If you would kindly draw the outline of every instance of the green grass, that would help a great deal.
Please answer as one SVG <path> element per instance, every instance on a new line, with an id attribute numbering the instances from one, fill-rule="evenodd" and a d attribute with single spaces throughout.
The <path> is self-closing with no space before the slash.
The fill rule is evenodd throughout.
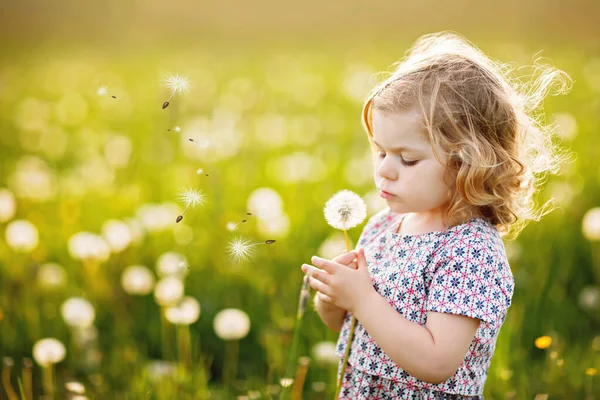
<path id="1" fill-rule="evenodd" d="M 253 50 L 161 49 L 154 53 L 110 54 L 45 51 L 3 60 L 0 69 L 0 185 L 18 193 L 16 219 L 29 219 L 39 230 L 39 244 L 32 252 L 20 255 L 9 248 L 3 235 L 8 222 L 0 223 L 0 355 L 13 357 L 12 384 L 18 394 L 23 357 L 31 357 L 33 343 L 44 337 L 57 337 L 67 346 L 67 358 L 56 366 L 57 397 L 62 399 L 68 379 L 84 382 L 89 399 L 115 398 L 138 399 L 196 398 L 201 390 L 198 363 L 201 355 L 209 366 L 211 398 L 229 398 L 256 390 L 266 399 L 285 372 L 302 278 L 300 268 L 334 232 L 326 223 L 321 208 L 335 191 L 346 188 L 363 195 L 372 190 L 366 137 L 360 124 L 361 96 L 366 95 L 369 86 L 355 83 L 353 98 L 346 89 L 363 76 L 385 69 L 401 55 L 398 44 L 385 44 L 380 47 L 332 51 L 324 49 Z M 484 393 L 490 399 L 531 399 L 537 394 L 549 394 L 548 399 L 584 398 L 600 391 L 597 379 L 584 373 L 588 367 L 600 368 L 600 310 L 582 308 L 578 299 L 583 288 L 600 281 L 600 243 L 589 243 L 580 232 L 584 212 L 600 205 L 600 136 L 600 92 L 586 65 L 587 59 L 570 49 L 555 49 L 550 55 L 557 66 L 573 76 L 575 83 L 571 94 L 546 100 L 547 117 L 560 111 L 577 120 L 577 136 L 562 143 L 578 156 L 562 175 L 550 179 L 539 199 L 573 194 L 538 224 L 530 225 L 509 249 L 521 249 L 510 261 L 517 282 L 513 302 L 499 338 Z M 190 269 L 185 281 L 185 293 L 201 302 L 200 320 L 190 326 L 194 367 L 155 382 L 149 378 L 146 366 L 152 360 L 177 361 L 174 328 L 170 325 L 161 337 L 160 313 L 152 295 L 132 298 L 122 290 L 119 274 L 127 265 L 145 265 L 154 271 L 157 258 L 169 250 L 186 255 Z M 148 233 L 142 240 L 91 269 L 68 255 L 68 239 L 80 230 L 99 234 L 105 220 L 136 218 L 142 204 L 176 202 L 181 188 L 199 188 L 206 194 L 207 204 L 187 212 L 183 221 L 162 232 Z M 236 382 L 226 387 L 222 381 L 226 344 L 215 335 L 211 322 L 218 311 L 230 307 L 243 309 L 251 319 L 250 333 L 239 342 Z M 290 227 L 286 234 L 267 234 L 260 230 L 255 215 L 247 216 L 249 196 L 260 187 L 270 187 L 280 194 Z M 97 339 L 80 348 L 60 315 L 60 304 L 73 295 L 87 298 L 96 310 Z M 331 398 L 335 389 L 335 367 L 311 362 L 305 386 L 305 398 Z M 233 235 L 224 228 L 229 221 L 240 223 L 240 234 L 255 241 L 278 240 L 274 245 L 258 246 L 250 262 L 233 263 L 226 248 Z M 40 202 L 45 187 L 38 180 L 17 191 L 12 177 L 27 156 L 50 174 L 50 197 Z M 321 340 L 336 340 L 309 307 L 304 318 L 299 355 L 310 355 L 310 348 Z M 43 291 L 36 283 L 37 269 L 48 260 L 64 266 L 68 283 L 56 291 Z M 170 95 L 162 82 L 166 73 L 186 75 L 193 83 L 190 92 L 176 95 L 167 110 L 160 107 Z M 131 142 L 130 162 L 118 169 L 105 161 L 122 147 L 107 149 L 107 143 L 118 134 Z M 529 50 L 488 45 L 495 58 L 526 63 Z M 208 134 L 213 145 L 204 151 L 186 139 Z M 534 340 L 543 334 L 554 338 L 546 350 L 535 348 Z M 34 393 L 41 394 L 41 369 L 34 366 Z M 100 85 L 108 88 L 106 97 L 95 94 Z M 349 233 L 355 242 L 361 232 L 358 227 Z M 299 152 L 306 161 L 285 158 Z M 285 173 L 286 165 L 293 165 L 292 178 Z M 209 176 L 195 173 L 201 167 Z"/>

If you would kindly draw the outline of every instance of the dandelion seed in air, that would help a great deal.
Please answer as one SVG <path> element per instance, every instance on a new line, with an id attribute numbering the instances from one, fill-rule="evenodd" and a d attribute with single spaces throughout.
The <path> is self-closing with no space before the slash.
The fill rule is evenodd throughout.
<path id="1" fill-rule="evenodd" d="M 181 130 L 182 129 L 178 126 L 176 126 L 172 129 L 171 128 L 167 129 L 167 131 L 171 131 L 172 130 L 179 133 Z"/>
<path id="2" fill-rule="evenodd" d="M 238 262 L 242 261 L 246 261 L 253 255 L 255 246 L 266 244 L 272 244 L 276 242 L 275 240 L 268 240 L 264 242 L 253 242 L 247 239 L 240 237 L 230 240 L 228 250 L 230 255 L 234 260 Z"/>
<path id="3" fill-rule="evenodd" d="M 185 213 L 190 207 L 193 208 L 199 205 L 203 205 L 205 202 L 205 196 L 200 190 L 192 189 L 185 189 L 179 194 L 179 199 L 185 204 L 185 208 L 181 215 L 178 216 L 176 220 L 177 223 L 181 221 Z"/>
<path id="4" fill-rule="evenodd" d="M 97 89 L 97 95 L 100 96 L 105 96 L 108 92 L 108 91 L 106 86 L 102 86 Z M 112 98 L 116 99 L 116 96 L 113 95 Z"/>
<path id="5" fill-rule="evenodd" d="M 227 230 L 232 232 L 237 230 L 238 226 L 238 224 L 234 222 L 228 222 L 226 226 L 226 228 Z"/>
<path id="6" fill-rule="evenodd" d="M 177 75 L 172 76 L 168 76 L 165 82 L 167 88 L 171 91 L 171 95 L 167 101 L 163 103 L 162 108 L 164 109 L 168 107 L 172 98 L 173 98 L 175 94 L 183 92 L 189 90 L 190 82 L 188 79 L 183 76 Z"/>
<path id="7" fill-rule="evenodd" d="M 196 172 L 199 176 L 200 175 L 204 174 L 205 176 L 209 176 L 209 174 L 205 173 L 203 169 L 201 168 L 200 168 L 196 170 Z"/>

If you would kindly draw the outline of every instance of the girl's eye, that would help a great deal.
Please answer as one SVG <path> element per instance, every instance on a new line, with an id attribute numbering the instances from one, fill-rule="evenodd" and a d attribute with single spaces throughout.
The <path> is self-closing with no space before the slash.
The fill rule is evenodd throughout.
<path id="1" fill-rule="evenodd" d="M 404 160 L 402 157 L 401 159 L 401 163 L 406 166 L 413 166 L 415 165 L 420 161 L 416 160 L 412 161 Z"/>
<path id="2" fill-rule="evenodd" d="M 378 152 L 377 154 L 378 158 L 384 158 L 386 154 L 381 152 Z"/>

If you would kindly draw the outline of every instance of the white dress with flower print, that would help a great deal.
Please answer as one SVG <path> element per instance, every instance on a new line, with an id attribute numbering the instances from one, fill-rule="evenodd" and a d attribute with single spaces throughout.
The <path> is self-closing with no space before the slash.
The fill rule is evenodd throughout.
<path id="1" fill-rule="evenodd" d="M 420 381 L 405 371 L 391 360 L 357 320 L 348 364 L 339 399 L 482 399 L 484 385 L 499 332 L 511 303 L 514 287 L 514 279 L 507 260 L 503 243 L 496 228 L 485 219 L 475 218 L 446 230 L 417 235 L 403 235 L 394 233 L 404 216 L 386 208 L 370 218 L 361 235 L 357 247 L 364 247 L 374 288 L 399 313 L 408 320 L 426 326 L 428 311 L 457 314 L 479 319 L 480 324 L 464 359 L 453 376 L 441 383 L 435 384 Z M 338 357 L 343 358 L 348 338 L 351 316 L 348 312 L 345 317 L 336 350 Z"/>

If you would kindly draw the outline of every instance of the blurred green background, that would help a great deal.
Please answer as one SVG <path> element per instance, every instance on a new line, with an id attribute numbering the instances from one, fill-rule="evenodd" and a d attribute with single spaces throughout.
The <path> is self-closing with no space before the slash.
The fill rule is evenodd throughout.
<path id="1" fill-rule="evenodd" d="M 559 209 L 527 228 L 516 241 L 506 243 L 516 283 L 515 294 L 494 355 L 484 394 L 491 399 L 599 399 L 600 337 L 600 108 L 600 5 L 594 1 L 524 1 L 484 2 L 404 1 L 274 2 L 111 1 L 29 1 L 0 3 L 0 355 L 3 359 L 0 398 L 26 397 L 107 399 L 236 398 L 278 398 L 289 358 L 302 275 L 299 266 L 314 254 L 332 257 L 345 249 L 342 235 L 327 225 L 321 209 L 338 189 L 351 189 L 366 199 L 370 216 L 385 205 L 373 190 L 368 144 L 360 122 L 361 105 L 379 71 L 387 70 L 421 34 L 450 29 L 462 33 L 492 57 L 516 65 L 527 65 L 540 56 L 574 78 L 573 90 L 566 96 L 547 98 L 544 121 L 556 125 L 556 140 L 576 155 L 558 176 L 550 177 L 541 190 L 540 202 L 554 197 Z M 338 337 L 323 326 L 310 306 L 303 320 L 298 355 L 310 357 L 302 399 L 332 398 L 335 384 L 330 345 Z M 153 285 L 169 274 L 183 282 L 185 295 L 197 300 L 201 310 L 183 307 L 170 314 L 156 302 L 166 294 L 176 300 L 181 293 L 168 280 L 157 296 Z M 34 345 L 43 338 L 59 339 L 67 353 L 54 367 L 42 347 L 32 365 Z M 251 258 L 236 263 L 227 252 L 231 239 L 242 236 L 256 244 Z M 184 188 L 203 191 L 206 205 L 188 208 L 180 224 L 174 220 L 185 208 L 179 197 Z M 242 310 L 251 321 L 247 335 L 239 317 L 215 330 L 215 316 L 227 307 Z M 168 75 L 182 75 L 191 81 L 189 91 L 175 94 L 166 110 L 161 107 L 171 94 L 164 81 Z M 360 234 L 360 226 L 348 232 L 354 243 Z M 135 265 L 147 267 L 129 275 L 123 272 Z M 257 245 L 271 238 L 275 244 Z"/>

